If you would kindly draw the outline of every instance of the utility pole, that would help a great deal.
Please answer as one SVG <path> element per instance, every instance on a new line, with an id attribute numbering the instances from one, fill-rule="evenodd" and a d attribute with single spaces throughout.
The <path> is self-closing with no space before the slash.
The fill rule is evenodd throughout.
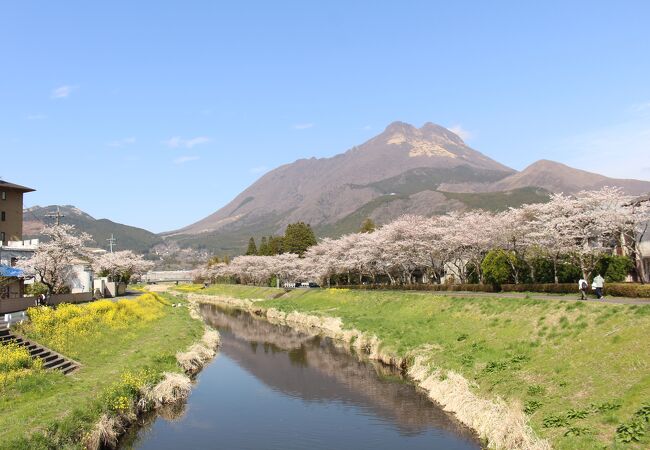
<path id="1" fill-rule="evenodd" d="M 115 245 L 116 241 L 116 239 L 112 233 L 111 236 L 109 239 L 106 240 L 109 242 L 110 249 L 110 253 L 113 253 L 113 246 Z"/>
<path id="2" fill-rule="evenodd" d="M 56 213 L 50 213 L 45 215 L 44 217 L 53 218 L 57 219 L 56 220 L 56 224 L 57 226 L 60 225 L 60 219 L 64 217 L 65 217 L 60 211 L 60 209 L 57 205 L 57 208 Z"/>

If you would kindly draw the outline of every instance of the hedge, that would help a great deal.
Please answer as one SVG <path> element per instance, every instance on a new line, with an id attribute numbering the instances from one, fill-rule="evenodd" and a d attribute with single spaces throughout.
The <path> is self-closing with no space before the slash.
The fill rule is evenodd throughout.
<path id="1" fill-rule="evenodd" d="M 377 285 L 373 284 L 361 285 L 345 285 L 340 287 L 364 290 L 394 290 L 431 291 L 456 291 L 479 292 L 496 292 L 492 285 L 478 284 L 417 284 L 398 285 Z"/>

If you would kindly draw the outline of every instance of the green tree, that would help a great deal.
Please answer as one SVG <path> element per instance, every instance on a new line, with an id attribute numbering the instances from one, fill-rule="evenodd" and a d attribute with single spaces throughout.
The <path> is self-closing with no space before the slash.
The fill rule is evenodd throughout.
<path id="1" fill-rule="evenodd" d="M 622 282 L 633 268 L 635 263 L 627 256 L 609 255 L 603 255 L 596 266 L 594 273 L 599 273 L 605 278 L 606 282 Z"/>
<path id="2" fill-rule="evenodd" d="M 512 265 L 517 262 L 514 254 L 501 249 L 495 249 L 488 252 L 481 264 L 481 266 L 483 277 L 486 282 L 497 286 L 508 282 L 511 277 Z"/>
<path id="3" fill-rule="evenodd" d="M 254 237 L 250 237 L 247 250 L 245 255 L 257 255 L 258 252 Z"/>
<path id="4" fill-rule="evenodd" d="M 284 238 L 281 236 L 270 236 L 268 240 L 269 252 L 272 255 L 276 255 L 284 253 Z"/>
<path id="5" fill-rule="evenodd" d="M 371 218 L 366 218 L 361 227 L 359 231 L 362 233 L 371 233 L 375 231 L 376 230 L 376 226 L 374 222 Z"/>
<path id="6" fill-rule="evenodd" d="M 310 225 L 303 222 L 298 222 L 293 224 L 289 224 L 286 229 L 284 239 L 284 251 L 290 253 L 295 253 L 302 256 L 309 247 L 314 245 L 317 243 L 315 235 Z"/>
<path id="7" fill-rule="evenodd" d="M 268 256 L 269 254 L 269 248 L 266 237 L 264 235 L 261 240 L 260 245 L 258 249 L 258 253 L 257 254 L 261 256 Z"/>

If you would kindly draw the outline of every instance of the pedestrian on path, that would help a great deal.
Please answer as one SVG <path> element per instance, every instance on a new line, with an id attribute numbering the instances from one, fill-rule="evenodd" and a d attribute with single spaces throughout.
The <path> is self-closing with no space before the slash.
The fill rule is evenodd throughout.
<path id="1" fill-rule="evenodd" d="M 592 285 L 592 289 L 594 289 L 598 299 L 603 299 L 604 278 L 599 274 L 593 279 Z"/>
<path id="2" fill-rule="evenodd" d="M 586 300 L 587 298 L 587 291 L 589 287 L 587 282 L 586 279 L 582 278 L 578 281 L 578 285 L 581 296 L 581 300 Z"/>

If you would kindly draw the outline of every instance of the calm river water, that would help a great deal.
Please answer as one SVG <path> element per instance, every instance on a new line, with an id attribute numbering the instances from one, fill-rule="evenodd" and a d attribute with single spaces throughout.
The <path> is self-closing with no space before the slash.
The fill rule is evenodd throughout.
<path id="1" fill-rule="evenodd" d="M 480 445 L 474 435 L 427 399 L 395 371 L 371 362 L 362 362 L 327 339 L 301 334 L 286 327 L 276 326 L 241 312 L 227 310 L 203 304 L 202 311 L 206 321 L 221 332 L 222 347 L 215 360 L 202 371 L 187 403 L 148 418 L 141 427 L 131 432 L 124 440 L 121 448 L 156 449 L 231 449 L 309 450 L 330 449 L 479 449 Z"/>

